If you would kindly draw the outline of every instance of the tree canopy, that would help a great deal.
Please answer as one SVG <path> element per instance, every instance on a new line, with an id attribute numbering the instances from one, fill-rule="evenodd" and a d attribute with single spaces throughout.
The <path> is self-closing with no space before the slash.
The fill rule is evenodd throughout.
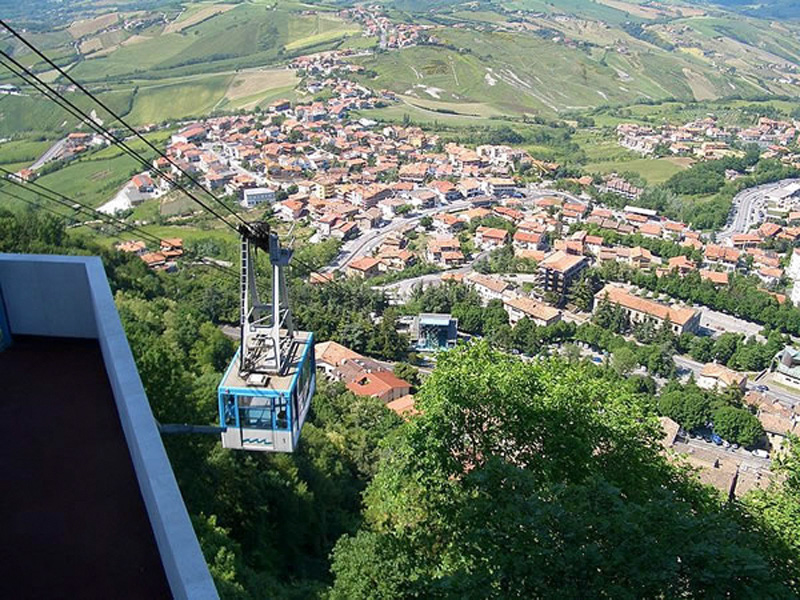
<path id="1" fill-rule="evenodd" d="M 792 566 L 768 554 L 755 529 L 746 523 L 737 508 L 720 506 L 713 495 L 659 454 L 660 429 L 633 394 L 589 367 L 556 361 L 524 363 L 477 344 L 445 354 L 417 397 L 420 413 L 389 440 L 386 455 L 366 493 L 365 522 L 356 535 L 344 535 L 334 550 L 332 599 L 385 598 L 538 598 L 791 597 Z"/>

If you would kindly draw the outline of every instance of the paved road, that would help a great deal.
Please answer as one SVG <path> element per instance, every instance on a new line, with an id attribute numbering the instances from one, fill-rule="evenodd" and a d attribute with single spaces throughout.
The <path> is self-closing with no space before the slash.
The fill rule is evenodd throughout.
<path id="1" fill-rule="evenodd" d="M 55 143 L 36 160 L 30 168 L 33 170 L 37 170 L 43 166 L 48 162 L 55 159 L 63 150 L 66 144 L 66 138 L 62 139 Z"/>
<path id="2" fill-rule="evenodd" d="M 380 286 L 376 286 L 375 289 L 381 290 L 398 300 L 405 300 L 409 299 L 413 290 L 417 285 L 421 284 L 425 287 L 432 285 L 440 285 L 443 275 L 453 275 L 457 274 L 466 275 L 472 272 L 472 265 L 489 254 L 489 251 L 484 251 L 475 255 L 473 259 L 467 264 L 459 268 L 415 277 Z"/>
<path id="3" fill-rule="evenodd" d="M 323 272 L 329 272 L 342 269 L 355 259 L 368 255 L 383 242 L 390 233 L 400 230 L 411 224 L 418 224 L 422 217 L 429 216 L 443 212 L 456 212 L 468 209 L 472 204 L 467 201 L 459 201 L 443 207 L 437 207 L 420 211 L 408 217 L 393 220 L 391 224 L 386 227 L 366 233 L 344 244 L 340 253 Z"/>
<path id="4" fill-rule="evenodd" d="M 738 233 L 745 233 L 765 220 L 766 208 L 766 194 L 796 180 L 789 179 L 778 182 L 749 188 L 737 194 L 733 201 L 731 214 L 728 223 L 724 229 L 717 233 L 717 240 L 722 241 Z"/>
<path id="5" fill-rule="evenodd" d="M 726 448 L 717 445 L 702 438 L 694 438 L 689 437 L 680 437 L 673 448 L 677 452 L 685 454 L 689 454 L 694 449 L 704 452 L 712 452 L 722 459 L 730 458 L 738 461 L 740 465 L 746 468 L 760 470 L 769 469 L 771 462 L 769 458 L 760 458 L 755 456 L 748 450 L 742 447 L 735 449 L 732 447 Z"/>

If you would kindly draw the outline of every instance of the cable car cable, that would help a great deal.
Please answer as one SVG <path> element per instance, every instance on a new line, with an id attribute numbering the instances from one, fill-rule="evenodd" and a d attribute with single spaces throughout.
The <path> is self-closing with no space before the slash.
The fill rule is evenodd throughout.
<path id="1" fill-rule="evenodd" d="M 222 206 L 246 228 L 249 224 L 237 213 L 216 197 L 212 192 L 193 177 L 178 164 L 129 124 L 102 101 L 71 76 L 20 34 L 0 18 L 0 25 L 7 30 L 38 56 L 90 98 L 116 120 L 124 126 L 160 156 L 165 159 L 192 182 Z"/>
<path id="2" fill-rule="evenodd" d="M 124 141 L 118 138 L 105 127 L 97 123 L 91 116 L 84 112 L 73 103 L 60 94 L 25 67 L 0 50 L 0 54 L 13 62 L 23 72 L 18 72 L 0 59 L 1 64 L 28 83 L 47 98 L 60 106 L 74 116 L 87 123 L 94 130 L 108 139 L 123 150 L 126 154 L 139 162 L 148 169 L 153 169 L 164 179 L 183 192 L 190 198 L 233 230 L 238 232 L 238 228 L 216 211 L 163 171 L 153 166 L 150 161 L 128 146 Z M 221 205 L 226 206 L 221 200 L 217 200 Z M 31 78 L 40 84 L 32 83 Z M 43 86 L 47 91 L 41 90 Z"/>
<path id="3" fill-rule="evenodd" d="M 0 186 L 0 192 L 12 198 L 19 200 L 37 208 L 41 208 L 63 219 L 69 216 L 57 212 L 43 205 L 9 192 L 4 188 Z M 239 275 L 236 271 L 213 262 L 205 260 L 205 257 L 200 257 L 194 256 L 194 258 L 200 261 L 199 264 L 211 267 L 227 275 L 238 279 Z M 80 203 L 71 203 L 67 197 L 67 202 L 61 201 L 55 198 L 40 195 L 36 197 L 52 201 L 75 212 L 80 211 L 73 206 Z M 150 241 L 156 240 L 159 243 L 169 243 L 155 236 L 151 236 Z M 113 237 L 121 242 L 125 242 L 129 241 L 118 235 L 112 234 Z M 126 230 L 132 227 L 121 220 L 122 225 Z M 85 222 L 80 224 L 93 229 L 90 223 Z M 3 182 L 18 184 L 12 180 L 7 179 Z M 114 225 L 111 223 L 105 222 L 106 225 Z M 185 256 L 189 256 L 190 252 L 186 252 Z M 101 233 L 100 231 L 95 229 L 96 233 Z"/>
<path id="4" fill-rule="evenodd" d="M 0 165 L 0 172 L 4 173 L 8 176 L 3 181 L 25 189 L 32 187 L 57 197 L 55 198 L 44 196 L 45 198 L 74 209 L 75 205 L 110 224 L 108 221 L 112 221 L 121 227 L 126 231 L 132 231 L 137 233 L 149 241 L 163 245 L 169 245 L 168 241 L 153 234 L 136 225 L 130 224 L 123 220 L 112 215 L 109 215 L 71 198 L 57 191 L 35 182 L 30 182 L 22 183 L 13 178 L 15 174 Z M 238 277 L 238 273 L 233 269 L 227 268 L 228 273 L 234 276 Z M 224 269 L 222 265 L 216 265 Z M 58 198 L 63 199 L 62 203 Z"/>

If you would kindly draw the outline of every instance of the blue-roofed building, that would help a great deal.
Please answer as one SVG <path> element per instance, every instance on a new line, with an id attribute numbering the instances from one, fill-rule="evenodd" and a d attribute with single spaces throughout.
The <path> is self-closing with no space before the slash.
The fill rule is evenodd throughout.
<path id="1" fill-rule="evenodd" d="M 449 314 L 423 313 L 414 318 L 410 332 L 412 344 L 417 351 L 437 351 L 453 347 L 456 343 L 458 335 L 457 329 L 458 321 Z"/>

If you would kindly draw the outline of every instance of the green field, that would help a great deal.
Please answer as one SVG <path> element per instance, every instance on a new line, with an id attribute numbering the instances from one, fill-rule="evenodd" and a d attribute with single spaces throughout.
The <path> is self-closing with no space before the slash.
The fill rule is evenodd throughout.
<path id="1" fill-rule="evenodd" d="M 604 108 L 592 111 L 591 115 L 597 125 L 615 127 L 621 123 L 635 122 L 643 124 L 658 125 L 665 123 L 680 124 L 714 115 L 720 124 L 727 126 L 751 126 L 758 114 L 765 114 L 774 110 L 784 118 L 788 118 L 792 113 L 800 108 L 800 98 L 796 101 L 778 100 L 720 100 L 708 102 L 665 102 L 657 104 L 635 104 L 623 107 Z"/>
<path id="2" fill-rule="evenodd" d="M 6 165 L 11 164 L 28 164 L 32 163 L 48 149 L 52 144 L 48 141 L 20 140 L 14 140 L 0 143 L 0 164 Z"/>
<path id="3" fill-rule="evenodd" d="M 43 176 L 36 181 L 42 185 L 54 189 L 74 200 L 88 204 L 93 207 L 98 207 L 108 200 L 136 173 L 141 171 L 142 167 L 133 159 L 127 156 L 118 156 L 113 158 L 76 161 L 57 171 Z"/>
<path id="4" fill-rule="evenodd" d="M 599 173 L 604 174 L 614 172 L 620 173 L 627 172 L 636 173 L 645 179 L 651 185 L 662 183 L 668 179 L 674 174 L 685 169 L 676 159 L 664 158 L 641 158 L 631 160 L 609 161 L 586 164 L 583 168 L 586 173 Z"/>
<path id="5" fill-rule="evenodd" d="M 377 88 L 384 88 L 425 101 L 437 101 L 455 104 L 451 109 L 464 114 L 476 114 L 466 105 L 472 103 L 488 105 L 500 113 L 539 113 L 552 116 L 567 111 L 587 110 L 604 105 L 625 105 L 634 101 L 673 98 L 717 97 L 730 92 L 731 76 L 722 75 L 691 55 L 644 47 L 637 39 L 632 42 L 632 50 L 624 54 L 611 49 L 577 48 L 529 34 L 445 28 L 437 31 L 437 39 L 448 47 L 420 46 L 374 56 L 360 61 L 373 76 L 363 81 Z M 752 93 L 758 90 L 740 81 L 737 89 L 744 93 Z"/>
<path id="6" fill-rule="evenodd" d="M 196 116 L 198 117 L 210 114 L 223 100 L 233 75 L 219 75 L 196 81 L 139 88 L 134 100 L 132 110 L 127 116 L 135 124 L 157 123 L 162 121 Z"/>
<path id="7" fill-rule="evenodd" d="M 214 14 L 179 31 L 158 30 L 126 40 L 124 45 L 106 56 L 90 57 L 75 65 L 72 75 L 85 81 L 119 81 L 132 78 L 153 80 L 199 73 L 228 72 L 247 67 L 274 64 L 283 61 L 283 54 L 306 49 L 328 49 L 344 37 L 359 32 L 359 27 L 325 14 L 300 14 L 301 5 L 289 2 L 278 2 L 276 9 L 272 4 L 242 3 L 227 11 Z"/>
<path id="8" fill-rule="evenodd" d="M 46 98 L 33 91 L 30 95 L 16 96 L 0 95 L 0 137 L 11 137 L 21 135 L 32 137 L 42 136 L 54 138 L 75 130 L 79 120 L 62 108 Z M 130 109 L 133 93 L 129 90 L 101 93 L 97 95 L 115 111 L 125 115 Z M 83 110 L 90 110 L 93 106 L 91 101 L 81 94 L 68 92 L 65 96 Z"/>
<path id="9" fill-rule="evenodd" d="M 436 112 L 404 103 L 398 103 L 382 108 L 356 111 L 359 116 L 384 122 L 401 123 L 407 118 L 415 125 L 435 130 L 438 124 L 451 127 L 487 126 L 509 124 L 509 120 L 491 119 L 484 117 L 477 117 L 466 115 L 458 115 Z"/>

